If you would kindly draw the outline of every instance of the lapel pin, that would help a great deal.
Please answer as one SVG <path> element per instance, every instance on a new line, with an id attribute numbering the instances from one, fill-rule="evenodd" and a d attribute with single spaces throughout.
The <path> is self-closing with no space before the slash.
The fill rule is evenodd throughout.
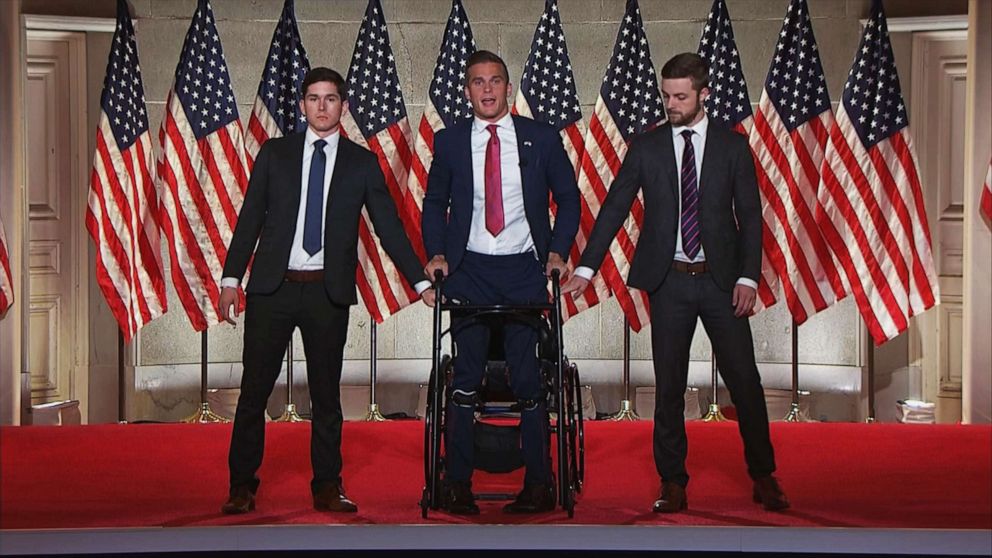
<path id="1" fill-rule="evenodd" d="M 525 147 L 527 147 L 532 146 L 532 142 L 528 140 L 525 140 L 523 143 Z"/>

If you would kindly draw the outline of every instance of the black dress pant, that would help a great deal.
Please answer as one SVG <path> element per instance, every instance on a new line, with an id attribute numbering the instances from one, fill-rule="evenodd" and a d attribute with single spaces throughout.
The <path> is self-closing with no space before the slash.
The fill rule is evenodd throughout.
<path id="1" fill-rule="evenodd" d="M 763 390 L 755 360 L 752 335 L 747 317 L 735 318 L 731 292 L 720 290 L 709 273 L 692 274 L 671 269 L 658 290 L 650 295 L 651 334 L 656 386 L 653 445 L 655 462 L 659 476 L 664 480 L 685 486 L 690 478 L 686 470 L 687 442 L 684 423 L 684 395 L 687 384 L 690 347 L 698 318 L 702 321 L 715 353 L 718 366 L 736 409 L 749 475 L 757 479 L 775 471 L 773 448 L 770 441 L 768 419 Z"/>
<path id="2" fill-rule="evenodd" d="M 313 473 L 312 488 L 315 492 L 323 483 L 339 483 L 342 468 L 341 435 L 343 416 L 340 401 L 340 376 L 350 308 L 331 303 L 322 281 L 312 282 L 285 282 L 272 294 L 248 294 L 246 309 L 241 390 L 235 418 L 229 455 L 230 487 L 246 486 L 255 491 L 259 483 L 256 473 L 262 462 L 265 431 L 264 415 L 268 399 L 279 375 L 289 341 L 295 328 L 299 328 L 303 339 L 312 412 L 311 459 Z"/>
<path id="3" fill-rule="evenodd" d="M 522 408 L 520 421 L 521 451 L 526 470 L 525 484 L 549 484 L 551 479 L 548 439 L 548 416 L 536 348 L 539 334 L 532 326 L 518 322 L 509 321 L 503 325 L 505 358 L 510 371 L 510 386 L 516 398 L 534 402 Z M 443 293 L 446 298 L 477 305 L 548 303 L 547 282 L 542 265 L 532 253 L 500 256 L 493 256 L 467 252 L 459 265 L 445 281 Z M 487 325 L 479 323 L 459 328 L 457 318 L 453 318 L 455 353 L 452 393 L 458 392 L 466 398 L 473 398 L 481 386 L 488 357 L 490 332 Z M 474 435 L 474 405 L 470 403 L 458 404 L 452 396 L 448 403 L 445 449 L 445 479 L 455 481 L 469 481 L 473 471 Z"/>

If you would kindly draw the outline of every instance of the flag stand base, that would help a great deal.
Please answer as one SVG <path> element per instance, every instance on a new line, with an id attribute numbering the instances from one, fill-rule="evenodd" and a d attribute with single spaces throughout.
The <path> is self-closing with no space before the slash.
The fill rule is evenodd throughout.
<path id="1" fill-rule="evenodd" d="M 378 404 L 373 403 L 369 405 L 369 410 L 364 419 L 367 422 L 384 422 L 389 420 L 381 413 Z"/>
<path id="2" fill-rule="evenodd" d="M 274 422 L 287 422 L 292 423 L 307 422 L 307 419 L 305 419 L 298 414 L 295 404 L 289 403 L 285 405 L 283 414 L 274 420 Z"/>
<path id="3" fill-rule="evenodd" d="M 627 399 L 621 401 L 621 407 L 618 412 L 610 417 L 610 420 L 617 421 L 636 421 L 640 418 L 633 409 L 631 401 Z"/>
<path id="4" fill-rule="evenodd" d="M 714 403 L 711 403 L 708 408 L 706 415 L 701 418 L 701 421 L 706 422 L 723 422 L 728 420 L 722 413 L 718 404 Z"/>
<path id="5" fill-rule="evenodd" d="M 209 403 L 203 402 L 197 412 L 185 418 L 182 422 L 187 423 L 196 423 L 200 424 L 213 423 L 227 423 L 231 422 L 230 420 L 213 412 L 210 407 Z"/>

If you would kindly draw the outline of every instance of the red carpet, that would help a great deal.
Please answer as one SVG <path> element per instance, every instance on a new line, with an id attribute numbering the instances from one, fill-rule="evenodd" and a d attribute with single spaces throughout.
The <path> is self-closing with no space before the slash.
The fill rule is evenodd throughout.
<path id="1" fill-rule="evenodd" d="M 664 517 L 649 512 L 658 487 L 650 450 L 651 423 L 587 423 L 587 479 L 572 521 L 562 512 L 524 518 L 502 515 L 499 502 L 482 502 L 483 514 L 468 520 L 437 512 L 422 521 L 417 504 L 422 486 L 422 422 L 346 423 L 344 481 L 349 495 L 359 504 L 361 512 L 353 517 L 313 512 L 309 496 L 309 424 L 270 424 L 256 513 L 231 518 L 218 513 L 227 491 L 226 456 L 230 425 L 111 425 L 72 427 L 4 427 L 0 432 L 0 529 L 326 523 L 387 524 L 432 523 L 531 523 L 922 528 L 992 529 L 992 427 L 859 424 L 772 424 L 781 481 L 794 505 L 787 513 L 769 513 L 752 503 L 736 424 L 689 423 L 689 511 Z M 522 474 L 476 477 L 476 491 L 513 491 Z"/>

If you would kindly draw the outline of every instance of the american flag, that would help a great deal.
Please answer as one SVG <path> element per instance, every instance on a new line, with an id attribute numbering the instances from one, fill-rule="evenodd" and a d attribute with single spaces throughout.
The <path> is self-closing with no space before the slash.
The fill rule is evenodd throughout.
<path id="1" fill-rule="evenodd" d="M 831 249 L 841 264 L 868 330 L 878 345 L 907 330 L 909 318 L 939 303 L 938 281 L 931 251 L 931 241 L 920 183 L 916 158 L 882 5 L 875 0 L 842 96 L 835 123 L 831 128 L 821 176 L 816 219 Z"/>
<path id="2" fill-rule="evenodd" d="M 349 110 L 341 119 L 345 135 L 376 154 L 389 191 L 398 208 L 403 208 L 408 198 L 408 174 L 412 157 L 410 141 L 411 132 L 380 0 L 370 0 L 359 31 L 348 75 L 349 95 Z M 373 233 L 368 213 L 364 211 L 359 226 L 359 263 L 356 279 L 359 292 L 372 318 L 378 323 L 417 300 L 418 296 L 396 268 Z M 424 261 L 419 222 L 401 210 L 401 218 L 407 235 Z"/>
<path id="3" fill-rule="evenodd" d="M 260 80 L 245 139 L 249 170 L 253 168 L 254 160 L 263 143 L 270 138 L 283 136 L 306 129 L 306 119 L 300 110 L 299 104 L 302 82 L 310 67 L 307 55 L 301 40 L 295 17 L 294 0 L 286 0 L 281 15 L 274 32 L 265 65 Z"/>
<path id="4" fill-rule="evenodd" d="M 991 160 L 982 190 L 980 201 L 980 211 L 989 227 L 992 228 L 992 162 Z"/>
<path id="5" fill-rule="evenodd" d="M 462 120 L 472 118 L 472 105 L 464 96 L 465 65 L 469 56 L 477 50 L 468 18 L 460 0 L 453 1 L 428 93 L 428 99 L 419 125 L 414 143 L 414 154 L 408 178 L 408 194 L 404 206 L 404 221 L 413 220 L 420 223 L 423 198 L 426 191 L 428 171 L 433 160 L 435 133 Z"/>
<path id="6" fill-rule="evenodd" d="M 162 194 L 162 227 L 167 239 L 171 258 L 173 283 L 195 331 L 201 331 L 220 321 L 218 305 L 222 267 L 248 182 L 242 130 L 235 100 L 212 10 L 207 0 L 198 0 L 197 8 L 186 36 L 176 71 L 174 84 L 167 97 L 165 115 L 159 132 L 161 147 L 158 170 Z M 239 306 L 243 306 L 243 296 L 239 296 Z"/>
<path id="7" fill-rule="evenodd" d="M 7 242 L 2 220 L 0 218 L 0 316 L 1 318 L 14 303 L 14 289 L 10 266 L 9 255 L 7 247 Z"/>
<path id="8" fill-rule="evenodd" d="M 584 150 L 584 140 L 587 129 L 583 121 L 571 64 L 559 13 L 557 0 L 546 0 L 545 8 L 535 31 L 529 55 L 525 64 L 513 108 L 514 112 L 554 126 L 559 129 L 566 152 L 574 168 L 578 170 Z M 576 300 L 571 296 L 562 296 L 563 318 L 567 319 L 609 297 L 610 293 L 602 274 L 595 274 L 591 288 L 586 289 L 582 297 Z M 595 217 L 589 209 L 589 200 L 596 200 L 594 193 L 587 188 L 581 192 L 585 202 L 582 206 L 581 225 L 570 255 L 573 262 L 577 262 L 586 244 L 587 236 L 592 228 Z"/>
<path id="9" fill-rule="evenodd" d="M 781 283 L 787 304 L 796 323 L 801 325 L 810 316 L 828 307 L 845 296 L 846 292 L 836 265 L 814 219 L 820 170 L 827 140 L 827 133 L 834 121 L 832 110 L 806 0 L 792 0 L 783 23 L 749 138 L 755 159 L 763 209 L 763 241 L 765 261 L 771 263 Z"/>
<path id="10" fill-rule="evenodd" d="M 96 249 L 96 272 L 97 282 L 126 342 L 130 341 L 142 326 L 167 311 L 167 304 L 160 246 L 158 197 L 154 182 L 152 148 L 134 30 L 125 0 L 118 0 L 116 28 L 111 47 L 101 101 L 101 110 L 90 182 L 85 223 Z"/>
<path id="11" fill-rule="evenodd" d="M 712 7 L 701 35 L 697 53 L 710 64 L 709 82 L 710 94 L 705 103 L 706 112 L 712 123 L 730 128 L 745 136 L 750 136 L 754 123 L 752 109 L 729 14 L 725 0 L 714 0 Z M 768 253 L 767 248 L 775 245 L 771 244 L 763 249 L 761 276 L 759 280 L 755 313 L 774 304 L 776 300 L 775 293 L 778 289 L 778 281 L 772 263 L 775 256 Z M 767 227 L 768 219 L 765 215 L 765 226 L 762 232 L 763 239 L 773 234 Z M 761 164 L 756 160 L 756 167 Z"/>
<path id="12" fill-rule="evenodd" d="M 637 0 L 628 0 L 617 36 L 612 56 L 603 81 L 586 136 L 579 176 L 579 186 L 584 195 L 584 204 L 593 217 L 597 216 L 608 189 L 618 172 L 633 137 L 664 122 L 666 117 Z M 632 330 L 638 331 L 650 322 L 648 297 L 644 292 L 628 287 L 625 282 L 643 221 L 643 195 L 639 193 L 632 205 L 631 213 L 613 241 L 601 267 L 601 273 L 618 301 Z M 580 228 L 587 236 L 592 229 L 584 222 Z"/>

